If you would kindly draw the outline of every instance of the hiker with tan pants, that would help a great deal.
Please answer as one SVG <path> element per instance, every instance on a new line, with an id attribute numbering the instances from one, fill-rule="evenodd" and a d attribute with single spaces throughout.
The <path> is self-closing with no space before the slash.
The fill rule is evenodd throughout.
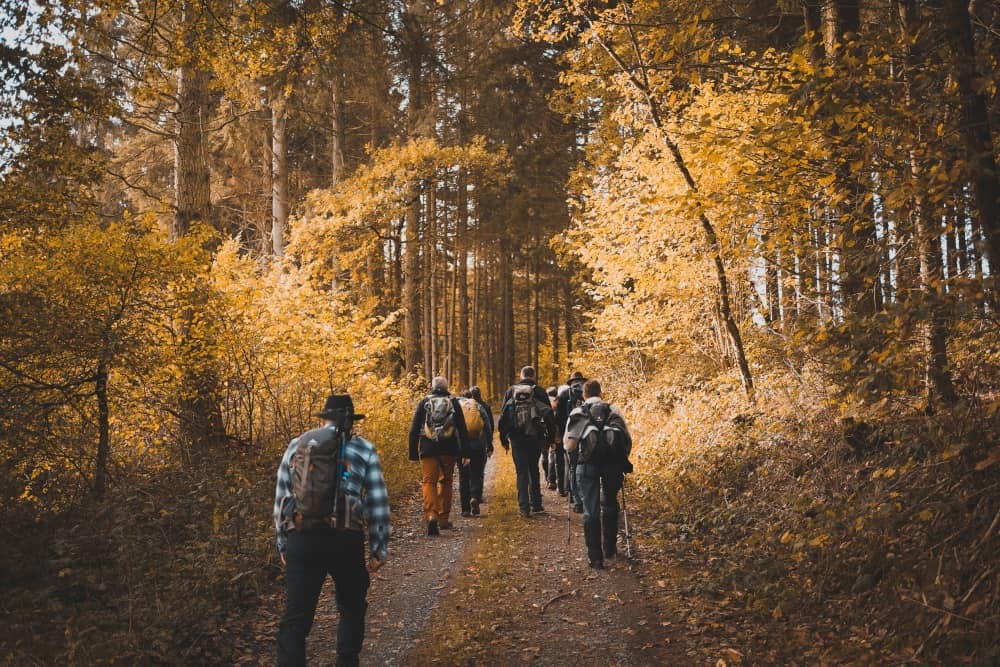
<path id="1" fill-rule="evenodd" d="M 450 517 L 456 459 L 461 455 L 463 466 L 469 463 L 469 439 L 463 413 L 457 398 L 449 394 L 447 378 L 434 377 L 431 383 L 431 392 L 416 406 L 409 434 L 409 460 L 420 462 L 424 512 L 428 536 L 439 535 L 439 529 L 448 529 L 453 526 Z"/>

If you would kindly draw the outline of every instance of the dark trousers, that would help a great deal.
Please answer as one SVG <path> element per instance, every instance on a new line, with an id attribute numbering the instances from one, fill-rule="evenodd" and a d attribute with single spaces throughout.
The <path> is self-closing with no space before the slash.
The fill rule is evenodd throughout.
<path id="1" fill-rule="evenodd" d="M 567 490 L 566 478 L 565 451 L 562 444 L 557 444 L 554 455 L 550 460 L 547 472 L 547 480 L 551 482 L 555 481 L 560 494 Z"/>
<path id="2" fill-rule="evenodd" d="M 531 510 L 539 511 L 542 507 L 539 467 L 539 458 L 541 451 L 541 444 L 536 441 L 527 441 L 520 443 L 513 444 L 512 451 L 515 466 L 519 508 L 522 513 L 527 513 Z"/>
<path id="3" fill-rule="evenodd" d="M 594 562 L 615 555 L 617 550 L 618 515 L 619 511 L 618 494 L 623 484 L 623 473 L 620 465 L 611 465 L 601 466 L 589 464 L 578 464 L 577 469 L 577 477 L 583 502 L 583 513 L 584 533 L 589 561 Z"/>
<path id="4" fill-rule="evenodd" d="M 570 452 L 565 452 L 568 456 L 567 485 L 567 490 L 569 491 L 572 501 L 576 505 L 582 505 L 583 500 L 579 488 L 578 476 L 577 471 L 579 454 L 578 449 Z"/>
<path id="5" fill-rule="evenodd" d="M 277 651 L 278 665 L 299 667 L 306 665 L 306 638 L 311 629 L 320 592 L 327 575 L 334 580 L 336 604 L 339 612 L 337 639 L 337 665 L 356 665 L 363 643 L 367 605 L 366 596 L 370 581 L 364 558 L 364 538 L 361 532 L 335 532 L 331 530 L 311 533 L 290 532 L 285 551 L 287 596 L 285 612 L 280 622 Z"/>
<path id="6" fill-rule="evenodd" d="M 472 452 L 469 465 L 459 465 L 459 487 L 461 510 L 468 513 L 471 509 L 471 501 L 474 497 L 478 501 L 482 500 L 486 459 L 485 452 Z"/>

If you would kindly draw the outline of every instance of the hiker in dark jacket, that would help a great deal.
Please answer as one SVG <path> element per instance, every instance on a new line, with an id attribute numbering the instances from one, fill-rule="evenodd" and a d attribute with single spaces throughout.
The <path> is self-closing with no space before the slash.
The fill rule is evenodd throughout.
<path id="1" fill-rule="evenodd" d="M 339 618 L 337 637 L 337 665 L 358 665 L 364 636 L 367 592 L 370 583 L 369 572 L 375 572 L 386 560 L 390 526 L 389 500 L 377 452 L 371 442 L 351 433 L 352 423 L 365 416 L 354 413 L 351 396 L 330 395 L 318 417 L 324 421 L 321 427 L 307 432 L 290 442 L 279 466 L 274 506 L 277 549 L 286 568 L 287 599 L 278 634 L 277 665 L 303 667 L 306 663 L 306 638 L 311 629 L 320 592 L 327 575 L 333 579 Z M 301 473 L 304 467 L 314 469 L 324 467 L 313 455 L 317 447 L 325 449 L 326 474 L 311 478 L 328 482 L 334 476 L 339 478 L 332 489 L 326 485 L 310 488 Z M 332 514 L 304 515 L 309 503 L 303 496 L 316 500 L 326 495 L 316 489 L 331 489 L 328 498 Z M 366 525 L 369 538 L 367 569 L 364 545 L 364 529 Z M 358 511 L 332 511 L 333 504 Z"/>
<path id="2" fill-rule="evenodd" d="M 409 460 L 420 462 L 423 503 L 428 535 L 439 535 L 439 529 L 447 529 L 453 526 L 450 520 L 456 459 L 461 456 L 463 466 L 469 463 L 469 440 L 463 413 L 457 399 L 448 392 L 448 380 L 443 377 L 434 377 L 431 384 L 431 392 L 416 406 L 409 434 Z"/>
<path id="3" fill-rule="evenodd" d="M 547 394 L 535 381 L 535 368 L 526 365 L 521 371 L 520 382 L 507 390 L 498 424 L 501 444 L 507 449 L 513 448 L 512 452 L 516 471 L 519 509 L 522 517 L 529 517 L 532 513 L 541 514 L 545 512 L 542 503 L 539 469 L 539 457 L 555 436 L 555 422 Z M 523 426 L 517 423 L 518 407 L 514 396 L 524 387 L 530 387 L 533 401 L 530 411 L 531 416 Z"/>
<path id="4" fill-rule="evenodd" d="M 469 465 L 459 466 L 459 484 L 461 511 L 462 517 L 479 516 L 482 500 L 486 462 L 493 452 L 493 441 L 494 423 L 490 408 L 482 399 L 479 387 L 475 386 L 463 393 L 463 397 L 474 400 L 484 427 L 477 437 L 473 438 L 470 433 L 470 448 Z M 466 420 L 468 429 L 470 420 Z"/>
<path id="5" fill-rule="evenodd" d="M 570 414 L 574 408 L 583 403 L 582 390 L 583 383 L 588 379 L 576 370 L 568 379 L 565 387 L 558 394 L 555 415 L 557 434 L 557 441 L 563 450 L 565 471 L 565 489 L 570 495 L 573 512 L 583 513 L 583 501 L 580 495 L 576 475 L 576 470 L 578 462 L 578 451 L 566 451 L 562 445 L 563 435 L 568 424 Z"/>
<path id="6" fill-rule="evenodd" d="M 619 511 L 618 494 L 623 485 L 624 474 L 630 470 L 628 459 L 631 449 L 631 439 L 621 411 L 601 400 L 601 384 L 594 379 L 583 383 L 584 404 L 571 411 L 568 426 L 564 436 L 564 446 L 569 451 L 578 451 L 577 479 L 583 501 L 583 515 L 584 533 L 590 567 L 602 570 L 606 559 L 615 558 L 617 551 L 618 517 Z M 604 442 L 611 445 L 596 445 L 600 438 L 605 438 Z"/>

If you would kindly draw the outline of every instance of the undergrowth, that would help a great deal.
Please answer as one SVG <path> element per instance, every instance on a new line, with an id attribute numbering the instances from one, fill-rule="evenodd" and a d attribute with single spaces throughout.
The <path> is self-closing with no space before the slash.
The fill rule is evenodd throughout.
<path id="1" fill-rule="evenodd" d="M 736 386 L 721 382 L 685 394 L 667 413 L 652 400 L 629 404 L 636 444 L 638 531 L 645 545 L 661 556 L 664 577 L 680 559 L 687 563 L 693 600 L 704 605 L 701 622 L 708 618 L 742 642 L 752 663 L 864 664 L 887 661 L 938 664 L 995 664 L 1000 657 L 1000 526 L 1000 421 L 996 403 L 969 400 L 931 417 L 897 401 L 866 407 L 833 401 L 821 379 L 774 377 L 761 380 L 755 407 L 749 408 Z"/>
<path id="2" fill-rule="evenodd" d="M 16 515 L 8 512 L 0 526 L 0 585 L 7 593 L 1 603 L 4 631 L 0 637 L 0 665 L 83 665 L 232 664 L 234 646 L 226 622 L 239 610 L 256 608 L 258 598 L 279 586 L 280 567 L 274 545 L 272 514 L 276 470 L 288 441 L 257 446 L 237 445 L 201 457 L 194 466 L 159 464 L 155 467 L 121 470 L 107 497 L 101 501 L 85 501 L 57 515 Z M 359 433 L 377 445 L 392 500 L 409 483 L 413 472 L 407 460 L 406 436 L 410 415 L 410 401 L 402 400 L 367 408 L 369 417 L 358 425 Z"/>

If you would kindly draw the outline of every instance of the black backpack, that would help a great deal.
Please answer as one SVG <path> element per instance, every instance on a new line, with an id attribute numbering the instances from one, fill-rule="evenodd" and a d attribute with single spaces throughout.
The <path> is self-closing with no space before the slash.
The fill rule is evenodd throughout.
<path id="1" fill-rule="evenodd" d="M 584 428 L 579 444 L 579 463 L 586 464 L 604 465 L 625 462 L 626 456 L 628 435 L 626 431 L 611 425 L 613 415 L 610 404 L 598 401 L 584 404 L 581 409 L 588 420 Z"/>
<path id="2" fill-rule="evenodd" d="M 340 497 L 341 461 L 343 445 L 341 434 L 337 429 L 320 428 L 305 433 L 299 439 L 290 461 L 292 499 L 294 503 L 293 526 L 296 530 L 309 531 L 321 526 L 334 526 L 336 510 L 344 502 Z"/>
<path id="3" fill-rule="evenodd" d="M 454 423 L 455 415 L 455 410 L 452 397 L 431 395 L 427 397 L 425 405 L 425 423 L 423 433 L 426 438 L 436 442 L 449 439 L 455 436 L 456 428 Z"/>
<path id="4" fill-rule="evenodd" d="M 523 438 L 549 439 L 549 434 L 545 419 L 546 415 L 551 412 L 551 406 L 538 400 L 534 392 L 534 387 L 529 384 L 522 383 L 512 386 L 511 391 L 511 397 L 504 406 L 502 414 L 503 425 L 514 437 Z"/>

